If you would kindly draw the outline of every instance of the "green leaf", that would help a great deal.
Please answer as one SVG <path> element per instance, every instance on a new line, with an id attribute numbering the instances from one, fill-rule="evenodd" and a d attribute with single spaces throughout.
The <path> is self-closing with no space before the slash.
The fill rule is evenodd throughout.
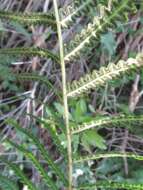
<path id="1" fill-rule="evenodd" d="M 98 147 L 100 149 L 104 150 L 106 149 L 105 140 L 94 130 L 90 130 L 88 131 L 82 135 L 82 139 L 80 140 L 82 140 L 82 144 L 85 148 L 86 150 L 90 152 L 91 145 L 93 147 Z"/>
<path id="2" fill-rule="evenodd" d="M 94 106 L 90 104 L 89 103 L 88 107 L 91 112 L 94 113 L 96 112 Z"/>
<path id="3" fill-rule="evenodd" d="M 5 159 L 1 157 L 0 156 L 0 160 L 7 165 L 8 165 L 8 167 L 12 169 L 15 173 L 16 175 L 24 185 L 27 185 L 29 190 L 38 190 L 35 185 L 35 184 L 32 183 L 25 175 L 17 165 L 12 163 L 13 162 L 10 162 Z"/>
<path id="4" fill-rule="evenodd" d="M 64 109 L 63 105 L 57 102 L 55 102 L 54 105 L 56 109 L 60 116 L 64 117 Z M 69 119 L 72 120 L 72 116 L 69 112 Z"/>
<path id="5" fill-rule="evenodd" d="M 75 113 L 77 117 L 79 117 L 86 113 L 87 111 L 87 107 L 86 103 L 84 99 L 80 99 L 77 103 L 76 105 L 76 109 Z"/>
<path id="6" fill-rule="evenodd" d="M 89 116 L 87 114 L 87 108 L 86 101 L 84 99 L 80 99 L 79 101 L 75 103 L 75 110 L 73 110 L 72 114 L 74 119 L 76 122 L 77 123 L 85 122 L 85 120 L 88 120 Z"/>
<path id="7" fill-rule="evenodd" d="M 8 177 L 0 175 L 0 189 L 3 190 L 19 190 L 19 189 L 15 182 L 8 178 Z"/>
<path id="8" fill-rule="evenodd" d="M 64 109 L 63 105 L 57 102 L 55 102 L 54 105 L 60 116 L 63 116 L 64 114 Z"/>
<path id="9" fill-rule="evenodd" d="M 54 182 L 53 181 L 48 175 L 46 171 L 42 166 L 41 164 L 33 153 L 24 148 L 24 146 L 23 145 L 19 145 L 8 139 L 7 140 L 8 144 L 9 143 L 19 151 L 23 152 L 25 154 L 25 158 L 26 157 L 30 160 L 37 170 L 43 179 L 46 183 L 46 185 L 50 187 L 54 190 L 57 190 L 57 188 Z"/>
<path id="10" fill-rule="evenodd" d="M 75 135 L 75 137 L 74 135 L 72 141 L 73 139 L 73 153 L 75 153 L 76 154 L 78 150 L 79 142 L 79 135 Z"/>
<path id="11" fill-rule="evenodd" d="M 56 174 L 58 175 L 61 180 L 64 184 L 67 184 L 67 180 L 65 176 L 61 170 L 58 166 L 59 165 L 55 164 L 52 158 L 48 152 L 45 148 L 43 144 L 37 139 L 35 135 L 31 134 L 33 133 L 26 129 L 25 129 L 20 126 L 19 126 L 17 122 L 15 122 L 15 120 L 10 119 L 6 121 L 8 122 L 6 123 L 8 123 L 13 126 L 18 130 L 24 134 L 28 137 L 29 137 L 29 139 L 33 141 L 34 145 L 37 146 L 38 149 L 42 156 L 49 165 L 49 167 L 51 167 L 55 173 Z M 25 153 L 26 153 L 26 155 L 30 155 L 31 152 L 27 154 L 27 152 L 29 151 L 22 146 L 19 146 L 16 144 L 10 141 L 9 140 L 10 144 L 14 145 L 19 151 L 21 147 L 21 151 Z"/>
<path id="12" fill-rule="evenodd" d="M 101 43 L 103 47 L 103 49 L 107 50 L 107 51 L 111 57 L 113 54 L 114 54 L 117 46 L 116 44 L 115 37 L 111 31 L 109 31 L 109 32 L 101 36 Z"/>
<path id="13" fill-rule="evenodd" d="M 51 109 L 49 108 L 51 107 L 46 106 L 45 108 L 45 112 L 48 117 L 53 117 L 53 114 Z"/>

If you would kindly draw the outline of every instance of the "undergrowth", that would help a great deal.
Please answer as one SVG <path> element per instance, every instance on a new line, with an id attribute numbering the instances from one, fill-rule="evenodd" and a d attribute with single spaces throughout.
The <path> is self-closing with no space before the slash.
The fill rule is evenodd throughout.
<path id="1" fill-rule="evenodd" d="M 4 66 L 4 74 L 1 70 L 2 79 L 7 80 L 3 84 L 4 89 L 8 89 L 15 80 L 18 86 L 23 80 L 27 86 L 30 81 L 36 81 L 36 86 L 32 92 L 30 99 L 35 100 L 34 91 L 38 85 L 42 88 L 42 92 L 37 99 L 38 105 L 42 104 L 43 112 L 42 117 L 35 113 L 32 106 L 28 104 L 30 108 L 25 114 L 30 126 L 26 128 L 21 125 L 25 122 L 20 122 L 9 115 L 2 118 L 2 127 L 7 127 L 11 131 L 10 135 L 1 134 L 1 142 L 6 152 L 0 158 L 4 173 L 0 175 L 0 187 L 5 190 L 21 189 L 26 190 L 41 190 L 50 189 L 54 190 L 65 189 L 71 190 L 76 189 L 122 189 L 139 190 L 143 189 L 143 181 L 139 180 L 141 177 L 136 177 L 137 173 L 133 173 L 134 178 L 138 180 L 131 180 L 131 176 L 123 178 L 121 174 L 122 163 L 120 159 L 124 159 L 126 174 L 128 175 L 127 161 L 133 164 L 133 169 L 140 166 L 143 160 L 143 155 L 126 148 L 120 150 L 112 147 L 108 152 L 105 136 L 110 139 L 109 132 L 111 129 L 120 131 L 124 130 L 127 138 L 129 132 L 134 134 L 138 130 L 142 130 L 143 118 L 142 114 L 133 112 L 142 94 L 137 93 L 135 103 L 131 102 L 129 111 L 125 110 L 125 106 L 120 105 L 114 114 L 112 114 L 112 104 L 106 110 L 102 112 L 101 108 L 97 111 L 91 103 L 92 95 L 94 91 L 98 93 L 102 92 L 105 99 L 109 87 L 110 88 L 119 87 L 124 78 L 125 82 L 132 81 L 137 73 L 142 75 L 143 57 L 143 53 L 139 52 L 126 57 L 126 59 L 121 59 L 119 54 L 115 56 L 116 44 L 112 30 L 120 29 L 120 24 L 125 21 L 128 23 L 131 16 L 137 14 L 143 5 L 137 1 L 127 0 L 113 0 L 105 1 L 77 0 L 73 1 L 66 9 L 58 7 L 58 0 L 52 0 L 54 13 L 19 13 L 4 11 L 0 10 L 0 16 L 1 22 L 18 23 L 25 27 L 24 32 L 32 25 L 32 27 L 41 26 L 49 27 L 53 34 L 47 37 L 47 41 L 58 38 L 58 53 L 50 48 L 52 45 L 48 43 L 49 48 L 35 46 L 29 47 L 25 47 L 18 45 L 15 47 L 5 48 L 1 47 L 0 51 L 0 55 L 15 58 L 22 56 L 26 59 L 30 57 L 50 60 L 60 73 L 62 83 L 60 92 L 52 85 L 53 79 L 45 77 L 34 70 L 31 72 L 15 72 L 10 71 L 8 65 Z M 110 61 L 103 66 L 95 65 L 91 63 L 93 70 L 75 79 L 73 71 L 71 80 L 68 75 L 68 69 L 72 63 L 79 63 L 80 58 L 90 61 L 92 56 L 98 56 L 98 49 L 101 44 L 105 54 L 110 54 Z M 50 90 L 56 95 L 57 99 L 53 101 L 54 108 L 47 106 L 46 99 L 41 103 L 41 96 Z M 52 147 L 56 153 L 55 155 L 46 145 L 39 137 L 36 125 L 49 136 L 45 137 L 51 140 Z M 64 31 L 69 31 L 79 22 L 83 22 L 79 31 L 75 29 L 75 33 L 70 36 L 70 40 L 66 42 L 64 35 Z M 29 170 L 33 164 L 32 168 L 37 174 L 38 182 L 31 178 Z M 23 168 L 22 164 L 13 163 L 18 156 L 28 164 Z M 14 150 L 17 154 L 12 156 L 8 159 L 7 154 L 9 150 Z M 10 89 L 16 92 L 23 91 L 15 86 Z M 12 96 L 9 100 L 13 102 L 19 96 Z M 2 75 L 10 73 L 8 77 Z"/>

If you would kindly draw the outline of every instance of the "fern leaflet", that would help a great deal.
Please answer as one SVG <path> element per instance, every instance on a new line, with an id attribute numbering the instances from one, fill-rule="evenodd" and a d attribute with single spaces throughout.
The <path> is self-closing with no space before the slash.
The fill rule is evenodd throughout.
<path id="1" fill-rule="evenodd" d="M 43 168 L 37 159 L 33 154 L 33 153 L 24 148 L 22 145 L 19 145 L 15 143 L 8 139 L 7 138 L 7 142 L 12 146 L 15 147 L 15 148 L 23 153 L 24 153 L 25 156 L 30 160 L 31 160 L 31 161 L 37 170 L 41 175 L 45 181 L 47 186 L 51 187 L 53 190 L 58 190 L 55 184 L 48 175 L 47 173 Z"/>
<path id="2" fill-rule="evenodd" d="M 23 184 L 28 186 L 29 190 L 38 190 L 32 182 L 28 179 L 17 165 L 5 160 L 4 158 L 0 157 L 0 160 L 7 165 L 8 165 L 8 167 L 12 169 L 15 173 L 18 178 L 20 178 L 20 179 Z"/>
<path id="3" fill-rule="evenodd" d="M 143 123 L 143 116 L 127 115 L 119 115 L 121 116 L 105 117 L 107 116 L 103 117 L 95 118 L 96 119 L 89 122 L 81 124 L 83 125 L 78 125 L 74 127 L 72 127 L 72 134 L 77 134 L 86 130 L 91 129 L 95 127 L 97 129 L 99 129 L 107 126 L 108 127 L 122 127 L 132 129 L 130 125 L 131 124 L 133 125 L 137 123 L 142 125 Z"/>
<path id="4" fill-rule="evenodd" d="M 4 11 L 0 11 L 0 18 L 6 20 L 17 22 L 28 25 L 29 24 L 35 24 L 33 25 L 42 24 L 50 24 L 48 25 L 55 29 L 56 27 L 56 23 L 54 17 L 55 16 L 51 14 L 39 13 L 20 13 L 10 12 Z"/>
<path id="5" fill-rule="evenodd" d="M 29 80 L 35 81 L 39 81 L 41 83 L 46 85 L 47 87 L 47 89 L 52 89 L 55 93 L 59 99 L 60 100 L 61 98 L 57 89 L 55 89 L 55 88 L 47 78 L 46 76 L 42 76 L 37 73 L 22 73 L 18 74 L 14 74 L 17 79 L 21 81 L 22 80 L 30 81 Z"/>
<path id="6" fill-rule="evenodd" d="M 19 190 L 17 186 L 12 180 L 5 176 L 0 175 L 0 188 L 3 190 Z"/>
<path id="7" fill-rule="evenodd" d="M 76 188 L 73 189 L 76 190 L 82 190 L 86 189 L 89 190 L 89 189 L 91 190 L 97 188 L 101 188 L 110 189 L 108 190 L 114 189 L 112 190 L 118 189 L 123 190 L 121 189 L 132 190 L 143 190 L 143 184 L 122 183 L 111 181 L 100 181 L 95 184 L 90 184 L 84 185 L 80 187 Z"/>
<path id="8" fill-rule="evenodd" d="M 46 49 L 36 48 L 31 47 L 29 48 L 8 48 L 0 49 L 0 54 L 12 55 L 16 55 L 16 56 L 20 54 L 26 56 L 38 56 L 42 58 L 50 58 L 54 61 L 55 61 L 59 63 L 59 59 L 57 55 L 53 54 L 53 53 Z"/>
<path id="9" fill-rule="evenodd" d="M 106 83 L 111 81 L 112 80 L 117 78 L 122 74 L 124 74 L 135 70 L 138 68 L 143 66 L 143 54 L 138 54 L 140 55 L 137 55 L 136 59 L 130 58 L 126 61 L 120 60 L 116 65 L 112 63 L 110 64 L 106 67 L 101 67 L 99 71 L 95 70 L 91 73 L 93 74 L 88 74 L 84 77 L 83 77 L 78 81 L 73 81 L 71 85 L 69 83 L 68 86 L 68 92 L 67 96 L 70 97 L 76 97 L 84 93 L 88 93 L 90 90 L 91 89 L 98 88 L 102 86 L 106 85 Z"/>
<path id="10" fill-rule="evenodd" d="M 9 119 L 7 122 L 10 124 L 12 124 L 15 128 L 23 133 L 32 140 L 37 147 L 40 152 L 42 156 L 47 162 L 51 168 L 52 168 L 55 173 L 56 174 L 57 174 L 64 184 L 67 186 L 68 183 L 64 175 L 61 171 L 59 167 L 53 162 L 51 157 L 48 153 L 44 146 L 31 132 L 25 129 L 20 127 L 17 123 L 12 120 Z M 22 146 L 21 149 L 22 151 Z M 24 151 L 24 148 L 23 149 Z"/>
<path id="11" fill-rule="evenodd" d="M 65 150 L 61 144 L 60 138 L 59 140 L 57 133 L 56 135 L 56 130 L 55 132 L 52 126 L 54 125 L 55 127 L 55 125 L 54 121 L 50 120 L 43 119 L 39 118 L 36 117 L 37 121 L 40 121 L 38 122 L 43 123 L 45 128 L 49 131 L 52 138 L 52 139 L 59 150 L 62 154 L 64 157 L 66 161 L 67 159 L 67 154 Z"/>
<path id="12" fill-rule="evenodd" d="M 63 20 L 62 18 L 61 25 L 66 28 L 76 21 L 77 17 L 78 17 L 85 14 L 91 10 L 94 9 L 96 3 L 94 2 L 96 1 L 90 0 L 77 0 L 79 1 L 75 2 L 73 8 L 71 5 L 66 8 L 66 9 L 68 13 L 68 14 Z"/>
<path id="13" fill-rule="evenodd" d="M 125 152 L 127 153 L 121 153 L 109 152 L 111 153 L 98 154 L 98 153 L 95 155 L 88 156 L 76 158 L 74 161 L 74 163 L 78 163 L 87 161 L 91 160 L 95 160 L 103 158 L 113 158 L 117 157 L 126 158 L 131 158 L 142 161 L 143 160 L 143 156 L 141 156 L 136 154 Z"/>

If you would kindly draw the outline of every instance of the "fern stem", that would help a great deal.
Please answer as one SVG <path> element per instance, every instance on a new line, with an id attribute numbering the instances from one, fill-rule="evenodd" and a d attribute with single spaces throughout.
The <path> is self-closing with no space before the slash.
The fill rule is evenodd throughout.
<path id="1" fill-rule="evenodd" d="M 68 175 L 69 183 L 68 190 L 72 190 L 72 147 L 71 136 L 71 132 L 69 126 L 69 120 L 68 103 L 67 95 L 66 82 L 66 74 L 64 58 L 64 54 L 63 41 L 62 37 L 61 24 L 59 16 L 57 1 L 55 0 L 53 0 L 55 13 L 56 18 L 57 28 L 59 42 L 60 60 L 61 65 L 62 79 L 62 86 L 63 94 L 64 112 L 64 117 L 66 129 L 67 135 L 67 142 L 68 160 Z"/>
<path id="2" fill-rule="evenodd" d="M 99 154 L 97 153 L 96 155 L 92 155 L 88 156 L 80 157 L 74 160 L 74 163 L 78 163 L 85 162 L 91 160 L 96 160 L 104 158 L 118 158 L 116 157 L 121 158 L 131 158 L 142 161 L 143 160 L 143 156 L 142 155 L 138 155 L 133 153 L 128 152 L 122 153 L 118 152 L 120 153 L 116 152 L 112 152 L 108 153 L 104 153 L 102 154 L 103 153 Z"/>

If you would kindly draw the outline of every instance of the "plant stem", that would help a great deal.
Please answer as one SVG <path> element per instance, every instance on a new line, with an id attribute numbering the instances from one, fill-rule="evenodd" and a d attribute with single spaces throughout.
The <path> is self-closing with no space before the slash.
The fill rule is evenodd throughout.
<path id="1" fill-rule="evenodd" d="M 67 97 L 66 80 L 66 74 L 64 58 L 64 54 L 63 41 L 62 36 L 61 25 L 58 10 L 57 0 L 53 0 L 55 13 L 57 26 L 58 37 L 59 41 L 60 59 L 61 66 L 62 78 L 62 84 L 63 96 L 64 112 L 64 116 L 66 129 L 67 137 L 67 142 L 68 160 L 68 173 L 69 185 L 68 190 L 72 190 L 72 147 L 71 136 L 71 132 L 69 126 L 69 119 L 68 102 Z"/>

